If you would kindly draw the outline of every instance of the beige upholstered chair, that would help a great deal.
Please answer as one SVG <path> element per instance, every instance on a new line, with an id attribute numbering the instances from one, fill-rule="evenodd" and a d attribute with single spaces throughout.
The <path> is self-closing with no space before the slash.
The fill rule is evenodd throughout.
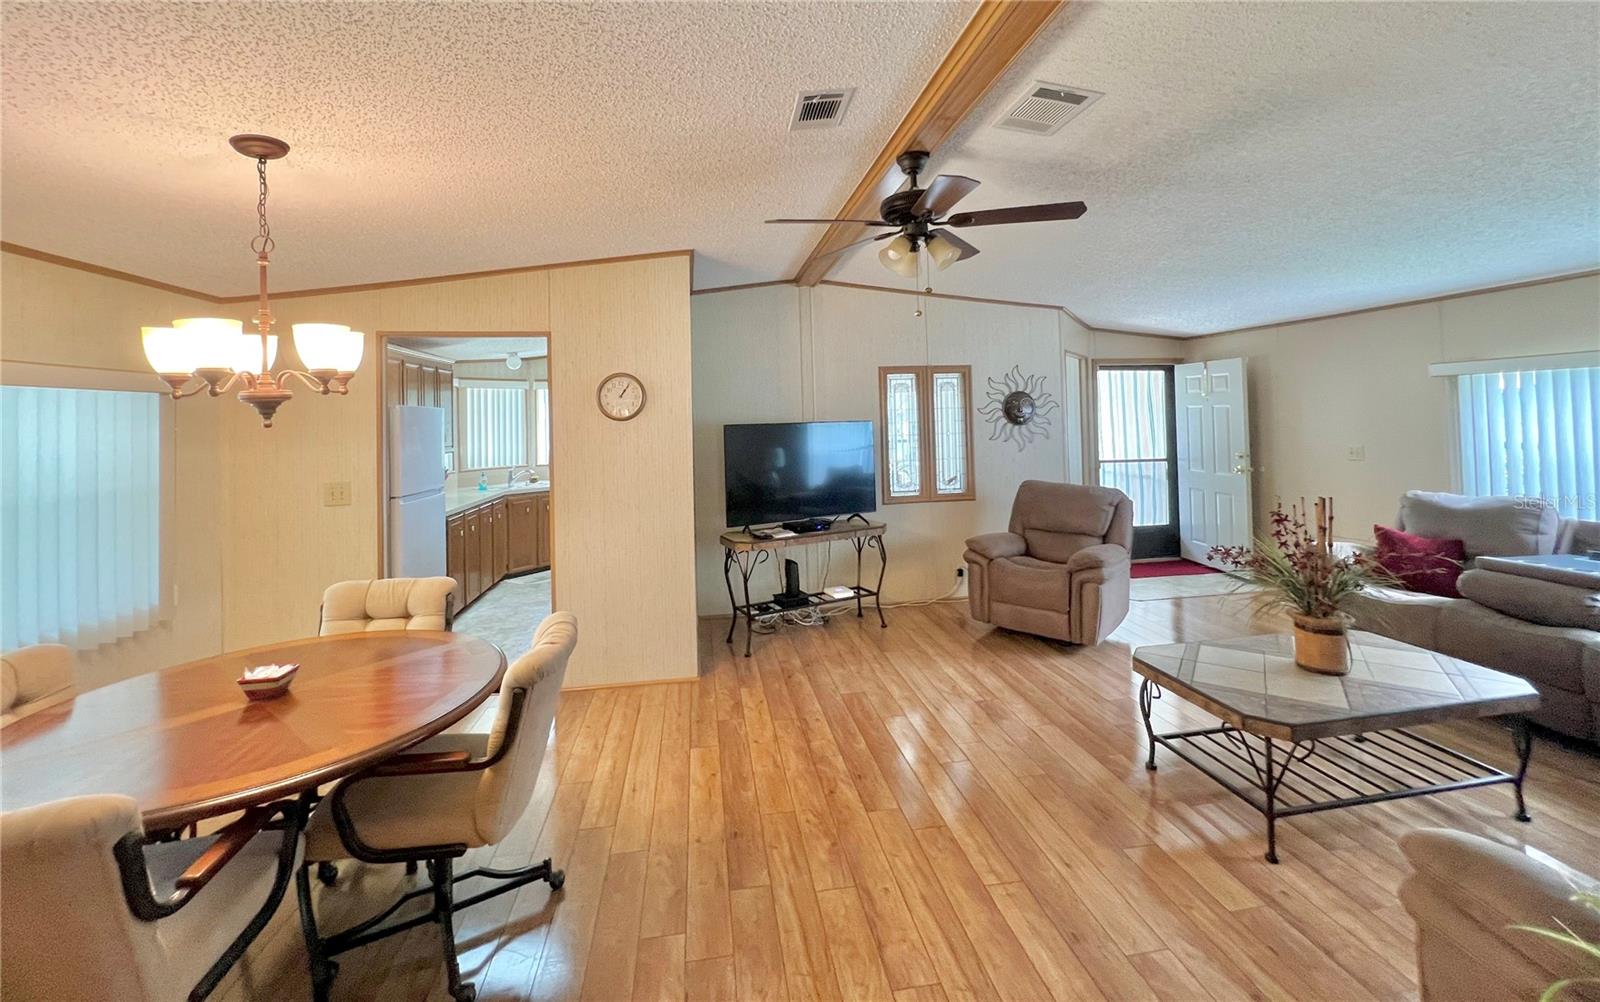
<path id="1" fill-rule="evenodd" d="M 453 876 L 453 861 L 471 848 L 500 843 L 528 807 L 549 738 L 566 665 L 578 639 L 575 616 L 560 611 L 546 618 L 536 632 L 531 649 L 507 669 L 499 695 L 496 716 L 490 733 L 450 733 L 433 738 L 367 772 L 340 783 L 314 811 L 307 829 L 307 864 L 350 858 L 375 863 L 426 862 L 430 885 L 408 893 L 402 900 L 431 895 L 433 911 L 415 920 L 378 927 L 392 910 L 326 939 L 318 933 L 310 894 L 309 864 L 297 877 L 316 999 L 324 1001 L 336 969 L 332 956 L 428 920 L 440 926 L 451 996 L 460 1001 L 474 998 L 473 985 L 461 983 L 454 943 L 453 912 L 540 879 L 559 890 L 565 877 L 546 860 L 518 870 L 504 871 L 481 868 Z M 460 902 L 453 901 L 453 883 L 482 876 L 498 883 L 492 888 Z"/>
<path id="2" fill-rule="evenodd" d="M 0 726 L 75 695 L 73 674 L 74 658 L 71 649 L 58 644 L 38 644 L 6 652 L 0 659 Z"/>
<path id="3" fill-rule="evenodd" d="M 151 1002 L 205 998 L 242 954 L 280 904 L 296 866 L 300 805 L 290 802 L 252 810 L 215 836 L 147 844 L 134 799 L 102 795 L 68 799 L 0 814 L 0 994 L 9 1002 L 104 1002 Z"/>
<path id="4" fill-rule="evenodd" d="M 427 577 L 343 581 L 330 586 L 325 591 L 321 607 L 319 636 L 367 631 L 410 630 L 449 631 L 453 626 L 455 581 L 448 577 Z"/>
<path id="5" fill-rule="evenodd" d="M 1414 871 L 1400 887 L 1401 900 L 1418 927 L 1418 962 L 1423 1002 L 1472 999 L 1476 1002 L 1522 1002 L 1538 998 L 1552 982 L 1575 975 L 1600 973 L 1589 958 L 1535 934 L 1508 928 L 1515 923 L 1558 930 L 1561 922 L 1591 942 L 1600 941 L 1600 915 L 1571 899 L 1577 891 L 1597 888 L 1595 882 L 1538 860 L 1520 850 L 1457 831 L 1424 828 L 1407 834 L 1400 843 Z M 1560 997 L 1564 1000 L 1600 1000 L 1600 985 L 1591 983 L 1570 988 Z"/>
<path id="6" fill-rule="evenodd" d="M 1017 491 L 1007 532 L 985 534 L 966 540 L 970 612 L 974 619 L 1002 627 L 1079 644 L 1096 644 L 1110 634 L 1128 613 L 1133 511 L 1130 499 L 1118 489 L 1032 481 L 1024 481 Z"/>

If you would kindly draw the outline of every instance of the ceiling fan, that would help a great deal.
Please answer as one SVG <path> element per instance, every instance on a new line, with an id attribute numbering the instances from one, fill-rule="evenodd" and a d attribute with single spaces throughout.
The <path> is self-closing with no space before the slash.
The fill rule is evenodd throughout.
<path id="1" fill-rule="evenodd" d="M 893 238 L 878 252 L 883 266 L 905 277 L 916 277 L 918 249 L 925 246 L 934 264 L 942 271 L 954 262 L 978 255 L 979 249 L 943 227 L 962 228 L 972 226 L 1078 219 L 1087 210 L 1084 201 L 1074 201 L 945 214 L 980 184 L 977 180 L 957 175 L 939 175 L 924 188 L 918 188 L 917 177 L 925 168 L 930 154 L 925 151 L 907 151 L 896 158 L 897 165 L 909 180 L 909 185 L 880 202 L 880 219 L 769 219 L 766 223 L 787 224 L 807 224 L 849 222 L 892 230 L 858 240 L 821 256 L 830 257 L 864 244 Z"/>

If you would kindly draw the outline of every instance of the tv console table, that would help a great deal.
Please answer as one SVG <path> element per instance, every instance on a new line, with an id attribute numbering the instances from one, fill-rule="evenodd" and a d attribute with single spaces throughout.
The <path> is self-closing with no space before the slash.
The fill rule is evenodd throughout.
<path id="1" fill-rule="evenodd" d="M 724 532 L 719 539 L 724 549 L 724 575 L 733 615 L 726 643 L 733 644 L 740 615 L 745 617 L 747 630 L 744 657 L 750 657 L 754 624 L 757 617 L 778 616 L 785 612 L 829 607 L 855 601 L 858 618 L 863 616 L 863 598 L 872 598 L 882 628 L 888 627 L 881 604 L 881 590 L 887 559 L 884 543 L 885 524 L 859 520 L 846 521 L 841 519 L 828 529 L 771 539 L 758 538 L 745 531 Z M 849 541 L 857 556 L 857 580 L 850 597 L 833 598 L 824 592 L 806 592 L 807 605 L 786 608 L 771 600 L 751 602 L 750 579 L 756 568 L 771 558 L 773 553 L 789 547 Z M 866 548 L 876 548 L 881 559 L 876 587 L 870 589 L 862 586 L 862 554 Z M 738 567 L 743 587 L 743 604 L 736 599 L 731 571 Z"/>

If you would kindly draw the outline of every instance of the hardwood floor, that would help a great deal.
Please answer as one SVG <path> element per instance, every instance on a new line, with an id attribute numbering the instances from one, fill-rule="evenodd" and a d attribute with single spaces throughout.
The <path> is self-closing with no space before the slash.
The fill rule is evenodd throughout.
<path id="1" fill-rule="evenodd" d="M 553 901 L 542 883 L 478 906 L 457 917 L 462 966 L 485 1000 L 740 1000 L 954 1002 L 961 1000 L 1280 999 L 1389 1000 L 1416 997 L 1413 929 L 1395 894 L 1407 869 L 1395 840 L 1414 827 L 1447 826 L 1536 847 L 1577 866 L 1592 864 L 1600 822 L 1600 755 L 1540 740 L 1529 777 L 1530 826 L 1511 820 L 1511 790 L 1499 787 L 1291 819 L 1278 827 L 1282 866 L 1265 864 L 1261 817 L 1170 754 L 1149 774 L 1127 651 L 1138 644 L 1271 632 L 1276 622 L 1246 617 L 1244 602 L 1211 597 L 1139 602 L 1113 642 L 1085 650 L 971 625 L 959 604 L 892 610 L 889 630 L 853 617 L 757 640 L 753 659 L 734 658 L 722 641 L 727 621 L 702 623 L 699 681 L 564 694 L 532 808 L 514 838 L 474 860 L 510 867 L 548 854 L 568 870 L 566 889 Z M 426 926 L 341 958 L 334 999 L 445 999 L 436 933 Z M 232 999 L 309 998 L 292 898 L 219 996 Z M 406 880 L 400 868 L 344 863 L 338 887 L 317 894 L 325 930 L 366 915 Z M 1514 759 L 1508 732 L 1489 721 L 1427 730 L 1502 768 Z M 1156 704 L 1162 727 L 1195 726 L 1208 718 L 1174 698 Z"/>

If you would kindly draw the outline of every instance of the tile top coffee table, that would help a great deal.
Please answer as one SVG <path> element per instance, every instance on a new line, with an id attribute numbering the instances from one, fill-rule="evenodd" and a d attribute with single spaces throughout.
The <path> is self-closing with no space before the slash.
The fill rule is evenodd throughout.
<path id="1" fill-rule="evenodd" d="M 1540 705 L 1537 691 L 1526 680 L 1374 634 L 1350 633 L 1351 671 L 1347 676 L 1315 675 L 1294 665 L 1292 636 L 1280 635 L 1142 647 L 1133 652 L 1133 670 L 1141 676 L 1140 707 L 1149 743 L 1148 769 L 1156 769 L 1156 745 L 1164 746 L 1263 813 L 1267 820 L 1267 860 L 1276 864 L 1276 820 L 1282 817 L 1500 783 L 1515 787 L 1517 820 L 1528 821 L 1522 789 L 1533 741 L 1524 714 Z M 1510 714 L 1518 766 L 1515 774 L 1501 771 L 1405 728 L 1426 723 Z M 1220 726 L 1165 734 L 1154 733 L 1151 707 L 1166 689 L 1222 719 Z"/>

